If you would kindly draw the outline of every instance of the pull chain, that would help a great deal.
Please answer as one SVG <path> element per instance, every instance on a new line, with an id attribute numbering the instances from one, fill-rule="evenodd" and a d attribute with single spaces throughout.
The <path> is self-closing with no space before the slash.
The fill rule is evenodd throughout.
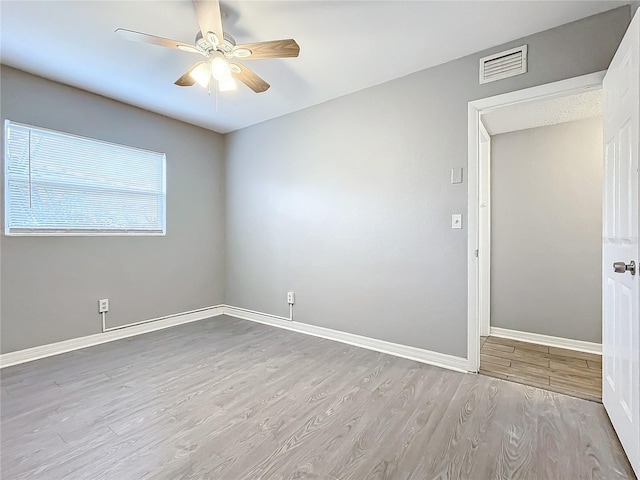
<path id="1" fill-rule="evenodd" d="M 217 113 L 218 109 L 218 94 L 219 90 L 218 86 L 218 82 L 210 78 L 208 84 L 207 88 L 208 90 L 208 95 L 211 96 L 211 90 L 212 82 L 214 85 L 214 89 L 213 87 L 214 92 L 215 104 L 215 110 Z"/>

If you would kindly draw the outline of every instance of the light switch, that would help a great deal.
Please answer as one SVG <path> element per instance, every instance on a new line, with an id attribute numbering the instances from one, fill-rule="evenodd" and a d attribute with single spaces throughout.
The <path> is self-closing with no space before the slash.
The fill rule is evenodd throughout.
<path id="1" fill-rule="evenodd" d="M 454 229 L 461 229 L 462 227 L 462 215 L 460 214 L 452 214 L 451 221 L 451 228 Z"/>
<path id="2" fill-rule="evenodd" d="M 454 184 L 458 184 L 462 183 L 462 177 L 463 171 L 462 167 L 458 167 L 460 168 L 452 168 L 451 171 L 451 183 Z"/>

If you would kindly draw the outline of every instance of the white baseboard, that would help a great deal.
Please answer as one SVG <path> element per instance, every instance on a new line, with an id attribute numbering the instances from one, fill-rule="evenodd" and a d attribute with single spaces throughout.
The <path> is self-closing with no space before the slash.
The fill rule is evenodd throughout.
<path id="1" fill-rule="evenodd" d="M 345 332 L 298 322 L 292 322 L 286 318 L 226 305 L 223 307 L 225 315 L 269 325 L 293 331 L 344 343 L 428 364 L 461 372 L 467 373 L 468 362 L 466 358 L 459 357 L 371 338 Z"/>
<path id="2" fill-rule="evenodd" d="M 223 307 L 219 305 L 149 320 L 149 322 L 125 328 L 86 336 L 12 352 L 0 355 L 0 368 L 11 366 L 92 346 L 171 327 L 220 315 L 223 313 Z"/>
<path id="3" fill-rule="evenodd" d="M 151 332 L 224 314 L 230 316 L 331 340 L 432 365 L 466 373 L 468 364 L 467 359 L 413 347 L 303 323 L 293 322 L 287 318 L 226 305 L 219 305 L 150 320 L 146 323 L 106 332 L 77 338 L 8 353 L 0 355 L 0 368 L 7 367 L 96 345 Z"/>
<path id="4" fill-rule="evenodd" d="M 527 332 L 518 331 L 496 327 L 490 327 L 490 335 L 509 339 L 555 347 L 584 352 L 602 355 L 602 345 L 598 343 L 589 342 L 545 335 Z"/>

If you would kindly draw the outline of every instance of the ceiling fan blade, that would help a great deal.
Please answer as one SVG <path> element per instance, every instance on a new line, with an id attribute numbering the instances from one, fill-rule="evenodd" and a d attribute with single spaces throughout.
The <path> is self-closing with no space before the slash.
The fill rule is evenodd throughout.
<path id="1" fill-rule="evenodd" d="M 190 75 L 197 67 L 206 62 L 202 62 L 198 62 L 191 67 L 179 78 L 174 82 L 175 85 L 182 86 L 193 86 L 197 81 Z"/>
<path id="2" fill-rule="evenodd" d="M 219 2 L 218 0 L 192 0 L 198 22 L 203 38 L 209 39 L 207 33 L 210 32 L 214 33 L 218 39 L 218 43 L 222 43 L 224 38 L 221 20 L 221 14 Z"/>
<path id="3" fill-rule="evenodd" d="M 123 38 L 127 40 L 150 44 L 187 51 L 195 53 L 202 53 L 192 45 L 187 44 L 174 40 L 142 33 L 120 28 L 114 31 Z"/>
<path id="4" fill-rule="evenodd" d="M 250 88 L 256 93 L 260 93 L 264 92 L 270 88 L 269 84 L 251 70 L 244 66 L 233 62 L 230 66 L 232 76 L 239 80 Z"/>
<path id="5" fill-rule="evenodd" d="M 237 45 L 234 49 L 234 54 L 239 58 L 253 59 L 270 58 L 275 58 L 296 57 L 299 55 L 300 47 L 293 39 L 287 39 L 283 40 L 278 40 Z M 247 49 L 250 53 L 249 55 L 245 54 Z"/>

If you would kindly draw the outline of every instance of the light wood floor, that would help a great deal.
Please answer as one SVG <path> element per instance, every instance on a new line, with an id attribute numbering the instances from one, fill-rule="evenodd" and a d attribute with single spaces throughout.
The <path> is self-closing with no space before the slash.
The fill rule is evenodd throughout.
<path id="1" fill-rule="evenodd" d="M 585 399 L 600 402 L 602 395 L 602 369 L 601 356 L 587 353 L 512 340 L 498 337 L 481 337 L 481 352 L 480 373 Z"/>
<path id="2" fill-rule="evenodd" d="M 207 479 L 223 480 L 299 478 L 310 479 L 531 479 L 633 479 L 633 474 L 601 404 L 481 375 L 458 373 L 322 339 L 228 317 L 219 317 L 2 369 L 1 478 L 50 480 Z"/>

